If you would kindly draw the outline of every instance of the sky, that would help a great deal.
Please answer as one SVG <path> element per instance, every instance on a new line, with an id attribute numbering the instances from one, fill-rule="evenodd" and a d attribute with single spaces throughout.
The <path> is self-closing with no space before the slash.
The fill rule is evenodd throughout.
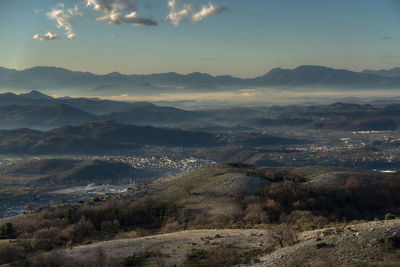
<path id="1" fill-rule="evenodd" d="M 358 71 L 365 69 L 389 69 L 400 65 L 400 0 L 201 0 L 70 0 L 66 1 L 52 0 L 0 0 L 0 66 L 9 68 L 22 69 L 38 66 L 55 66 L 101 74 L 113 72 L 132 74 L 176 72 L 185 74 L 198 71 L 215 75 L 228 74 L 240 77 L 253 77 L 261 75 L 276 67 L 293 68 L 302 65 L 321 65 Z"/>

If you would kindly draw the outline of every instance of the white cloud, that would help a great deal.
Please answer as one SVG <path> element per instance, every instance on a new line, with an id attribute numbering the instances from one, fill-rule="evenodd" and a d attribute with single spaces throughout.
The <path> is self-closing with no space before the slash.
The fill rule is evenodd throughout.
<path id="1" fill-rule="evenodd" d="M 32 39 L 37 40 L 54 40 L 59 37 L 55 33 L 48 31 L 48 32 L 42 35 L 38 34 L 35 34 Z"/>
<path id="2" fill-rule="evenodd" d="M 86 5 L 93 8 L 94 10 L 102 12 L 104 15 L 99 17 L 95 20 L 111 24 L 116 24 L 127 23 L 137 25 L 142 25 L 153 26 L 157 25 L 157 22 L 151 19 L 147 18 L 142 18 L 139 14 L 137 10 L 137 6 L 129 0 L 86 0 Z"/>
<path id="3" fill-rule="evenodd" d="M 50 19 L 55 20 L 57 24 L 57 28 L 63 28 L 66 32 L 67 39 L 71 40 L 75 38 L 76 36 L 77 35 L 73 33 L 73 27 L 71 19 L 71 16 L 82 16 L 83 14 L 79 9 L 79 5 L 75 5 L 74 8 L 68 9 L 66 12 L 64 9 L 64 4 L 60 4 L 55 8 L 49 12 L 45 13 Z"/>
<path id="4" fill-rule="evenodd" d="M 177 26 L 181 23 L 190 21 L 197 22 L 201 21 L 207 17 L 216 15 L 221 13 L 227 10 L 227 7 L 215 5 L 211 2 L 207 5 L 202 7 L 199 11 L 195 12 L 196 10 L 195 5 L 186 3 L 179 9 L 178 0 L 168 0 L 168 6 L 170 9 L 170 11 L 166 18 L 171 24 Z"/>
<path id="5" fill-rule="evenodd" d="M 78 4 L 77 4 L 73 7 L 75 8 L 71 8 L 67 10 L 70 15 L 73 16 L 83 16 L 83 12 L 80 9 Z"/>
<path id="6" fill-rule="evenodd" d="M 192 15 L 195 8 L 193 4 L 184 4 L 182 8 L 178 11 L 178 5 L 177 0 L 170 0 L 168 1 L 168 5 L 170 8 L 170 12 L 167 16 L 167 20 L 172 24 L 176 26 L 183 22 L 187 22 L 190 18 Z"/>
<path id="7" fill-rule="evenodd" d="M 196 22 L 201 21 L 205 18 L 210 16 L 214 16 L 219 14 L 227 10 L 227 7 L 216 5 L 215 5 L 210 2 L 208 6 L 203 6 L 201 10 L 193 15 L 192 18 L 192 20 Z"/>
<path id="8" fill-rule="evenodd" d="M 76 34 L 72 33 L 68 33 L 67 35 L 67 39 L 70 40 L 71 40 L 76 38 Z"/>

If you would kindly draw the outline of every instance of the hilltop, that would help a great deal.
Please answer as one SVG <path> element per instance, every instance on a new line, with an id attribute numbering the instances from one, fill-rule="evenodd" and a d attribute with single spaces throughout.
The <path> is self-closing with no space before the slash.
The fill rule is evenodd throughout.
<path id="1" fill-rule="evenodd" d="M 3 230 L 3 238 L 25 240 L 32 249 L 28 254 L 21 247 L 21 241 L 7 245 L 1 252 L 12 251 L 13 255 L 8 261 L 18 260 L 25 255 L 30 262 L 68 262 L 79 266 L 83 261 L 95 265 L 97 261 L 108 261 L 112 264 L 118 264 L 123 260 L 143 263 L 150 265 L 156 262 L 180 263 L 190 265 L 222 261 L 229 265 L 235 264 L 266 263 L 289 266 L 293 262 L 309 262 L 316 264 L 321 260 L 338 264 L 361 261 L 369 255 L 368 260 L 375 262 L 382 258 L 389 263 L 394 263 L 400 244 L 397 232 L 400 227 L 400 221 L 360 223 L 346 223 L 353 220 L 392 219 L 400 212 L 398 192 L 400 188 L 398 174 L 388 174 L 344 169 L 311 167 L 305 168 L 268 168 L 234 163 L 218 164 L 189 173 L 155 181 L 103 199 L 96 198 L 82 203 L 52 206 L 40 211 L 1 220 L 2 225 L 12 224 Z M 338 258 L 324 257 L 328 252 L 333 253 Z M 38 172 L 47 168 L 45 163 L 38 168 Z M 9 254 L 0 254 L 4 263 Z M 25 168 L 16 167 L 17 172 L 24 172 Z M 43 255 L 42 250 L 55 252 Z M 67 247 L 73 249 L 55 250 Z"/>
<path id="2" fill-rule="evenodd" d="M 188 147 L 201 147 L 218 146 L 224 143 L 223 138 L 216 134 L 194 131 L 188 131 L 171 128 L 160 128 L 148 126 L 138 126 L 108 121 L 105 122 L 96 122 L 62 127 L 47 131 L 39 131 L 27 129 L 5 130 L 0 130 L 0 153 L 5 154 L 79 154 L 85 153 L 90 154 L 133 149 L 142 147 L 146 145 L 177 146 Z"/>
<path id="3" fill-rule="evenodd" d="M 10 166 L 1 172 L 1 174 L 13 177 L 32 177 L 38 185 L 38 180 L 42 183 L 47 183 L 56 184 L 57 186 L 70 184 L 73 185 L 86 185 L 90 183 L 103 184 L 115 184 L 122 183 L 125 179 L 125 182 L 129 182 L 129 178 L 135 177 L 137 175 L 137 171 L 126 163 L 95 160 L 56 159 L 48 159 L 34 160 L 18 163 Z"/>

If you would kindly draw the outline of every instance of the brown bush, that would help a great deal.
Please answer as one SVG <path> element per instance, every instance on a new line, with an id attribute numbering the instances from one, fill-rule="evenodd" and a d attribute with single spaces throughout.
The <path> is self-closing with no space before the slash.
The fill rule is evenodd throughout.
<path id="1" fill-rule="evenodd" d="M 49 227 L 51 228 L 46 228 L 38 230 L 33 233 L 33 239 L 32 244 L 34 249 L 37 250 L 50 250 L 62 244 L 62 242 L 58 237 L 58 235 L 60 231 L 60 229 L 56 227 Z"/>
<path id="2" fill-rule="evenodd" d="M 211 219 L 212 222 L 217 223 L 227 223 L 231 222 L 233 218 L 231 217 L 233 216 L 229 216 L 224 214 L 218 214 L 214 215 Z"/>
<path id="3" fill-rule="evenodd" d="M 117 234 L 115 237 L 117 239 L 128 239 L 135 238 L 139 236 L 141 236 L 136 232 L 138 231 L 132 230 L 130 231 L 122 232 Z"/>
<path id="4" fill-rule="evenodd" d="M 260 203 L 254 203 L 247 205 L 247 207 L 246 208 L 244 220 L 248 222 L 255 223 L 255 224 L 260 223 L 268 222 L 268 217 Z"/>
<path id="5" fill-rule="evenodd" d="M 69 226 L 63 230 L 60 234 L 60 239 L 69 241 L 70 240 L 71 240 L 75 243 L 79 243 L 83 241 L 87 238 L 91 236 L 95 231 L 95 229 L 93 225 L 90 221 L 83 217 L 82 217 L 80 221 L 77 223 Z"/>
<path id="6" fill-rule="evenodd" d="M 184 226 L 178 223 L 180 222 L 177 221 L 173 221 L 166 223 L 160 230 L 160 232 L 165 233 L 167 233 L 176 232 L 184 229 Z"/>
<path id="7" fill-rule="evenodd" d="M 120 227 L 118 220 L 113 219 L 115 220 L 110 220 L 101 222 L 101 231 L 105 234 L 109 234 L 117 232 Z"/>
<path id="8" fill-rule="evenodd" d="M 242 201 L 245 197 L 247 194 L 248 196 L 248 194 L 244 188 L 240 186 L 237 186 L 233 188 L 231 194 L 236 200 Z"/>
<path id="9" fill-rule="evenodd" d="M 309 211 L 300 210 L 296 210 L 287 215 L 281 215 L 280 220 L 281 222 L 289 224 L 305 224 L 309 223 L 318 224 L 325 224 L 329 222 L 328 219 L 322 216 L 317 216 L 313 215 L 313 213 Z"/>
<path id="10" fill-rule="evenodd" d="M 0 264 L 10 263 L 13 262 L 23 259 L 25 256 L 25 251 L 23 247 L 19 246 L 8 246 L 4 247 L 0 247 Z"/>

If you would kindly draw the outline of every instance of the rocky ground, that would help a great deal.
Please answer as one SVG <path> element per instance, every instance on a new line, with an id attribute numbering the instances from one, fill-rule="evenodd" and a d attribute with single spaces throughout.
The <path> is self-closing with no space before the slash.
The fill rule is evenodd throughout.
<path id="1" fill-rule="evenodd" d="M 255 255 L 249 263 L 237 266 L 399 266 L 400 258 L 400 243 L 396 243 L 400 238 L 400 219 L 392 220 L 350 223 L 322 229 L 302 232 L 298 234 L 298 242 L 292 245 L 281 248 L 271 234 L 270 229 L 224 229 L 202 230 L 190 230 L 144 237 L 121 239 L 83 245 L 50 253 L 61 253 L 69 258 L 79 262 L 94 261 L 101 255 L 102 259 L 117 262 L 133 254 L 150 252 L 151 256 L 147 257 L 143 262 L 144 266 L 192 266 L 187 260 L 193 251 L 215 251 L 222 248 L 226 251 L 234 252 L 237 256 L 250 251 L 256 251 L 260 255 Z"/>
<path id="2" fill-rule="evenodd" d="M 278 250 L 259 258 L 260 262 L 250 266 L 347 266 L 359 265 L 366 266 L 400 266 L 400 251 L 395 248 L 387 248 L 387 239 L 393 237 L 400 237 L 400 219 L 395 220 L 379 221 L 344 225 L 336 227 L 304 232 L 299 235 L 299 242 L 295 245 Z"/>

